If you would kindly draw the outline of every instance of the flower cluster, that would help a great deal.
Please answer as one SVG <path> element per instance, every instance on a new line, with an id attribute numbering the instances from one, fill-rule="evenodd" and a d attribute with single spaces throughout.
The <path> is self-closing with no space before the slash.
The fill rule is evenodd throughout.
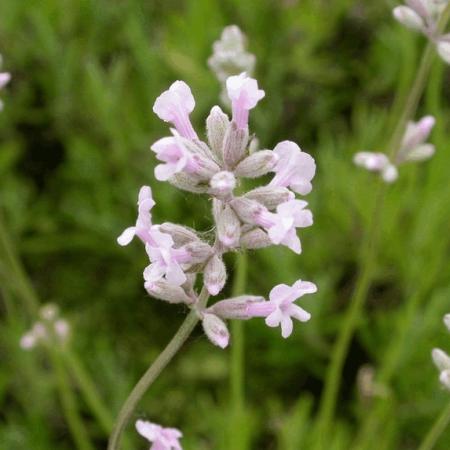
<path id="1" fill-rule="evenodd" d="M 439 379 L 441 383 L 446 389 L 450 390 L 450 356 L 441 349 L 436 348 L 432 350 L 432 358 L 435 365 L 440 373 Z M 444 323 L 449 332 L 450 330 L 450 314 L 446 314 L 444 317 Z"/>
<path id="2" fill-rule="evenodd" d="M 20 341 L 20 346 L 25 350 L 30 350 L 41 344 L 53 344 L 62 345 L 66 343 L 70 333 L 70 327 L 67 321 L 59 317 L 59 310 L 57 306 L 53 304 L 46 304 L 39 311 L 40 320 L 34 324 L 30 331 L 29 331 L 23 335 Z"/>
<path id="3" fill-rule="evenodd" d="M 179 442 L 179 441 L 183 434 L 176 428 L 164 428 L 157 424 L 152 423 L 148 421 L 138 420 L 136 423 L 136 428 L 137 432 L 153 444 L 152 445 L 149 450 L 183 450 Z"/>
<path id="4" fill-rule="evenodd" d="M 359 166 L 373 172 L 378 172 L 386 183 L 393 183 L 398 177 L 398 166 L 405 163 L 422 161 L 430 158 L 435 153 L 435 146 L 426 142 L 435 124 L 435 119 L 431 116 L 427 116 L 416 122 L 409 122 L 402 140 L 400 147 L 396 153 L 395 160 L 391 161 L 386 154 L 382 153 L 364 151 L 356 153 L 354 157 L 354 163 Z"/>
<path id="5" fill-rule="evenodd" d="M 5 72 L 0 72 L 0 90 L 9 82 L 11 77 L 9 73 Z M 0 99 L 0 112 L 3 108 L 3 103 Z M 2 64 L 2 58 L 0 54 L 0 68 Z"/>
<path id="6" fill-rule="evenodd" d="M 202 274 L 203 285 L 209 296 L 217 296 L 225 286 L 227 272 L 223 259 L 223 253 L 245 249 L 256 249 L 274 245 L 284 245 L 298 254 L 303 250 L 296 229 L 312 226 L 313 218 L 306 201 L 295 198 L 295 193 L 306 196 L 312 189 L 311 182 L 315 174 L 315 163 L 312 157 L 303 151 L 294 142 L 286 141 L 279 143 L 276 148 L 249 152 L 249 113 L 265 95 L 256 80 L 243 73 L 226 79 L 226 86 L 232 112 L 232 120 L 217 106 L 213 107 L 206 121 L 207 142 L 202 141 L 191 124 L 190 115 L 196 103 L 188 85 L 178 80 L 156 99 L 153 110 L 159 118 L 173 125 L 170 136 L 158 140 L 151 147 L 159 162 L 155 169 L 155 179 L 168 182 L 180 189 L 195 193 L 208 195 L 212 200 L 212 214 L 215 225 L 215 237 L 209 241 L 192 229 L 173 223 L 153 224 L 151 211 L 155 204 L 150 186 L 141 187 L 138 198 L 138 215 L 135 225 L 126 229 L 117 240 L 120 245 L 127 245 L 136 235 L 143 243 L 149 258 L 149 264 L 144 271 L 144 287 L 151 296 L 173 303 L 183 303 L 195 310 L 202 321 L 205 332 L 213 343 L 223 348 L 229 344 L 229 333 L 224 320 L 229 319 L 245 320 L 254 317 L 263 317 L 269 327 L 281 326 L 282 337 L 289 337 L 293 327 L 292 318 L 306 322 L 310 315 L 293 302 L 297 299 L 318 289 L 312 282 L 298 281 L 291 286 L 281 284 L 272 289 L 268 299 L 248 295 L 220 301 L 209 307 L 202 302 L 196 288 L 196 278 Z M 268 184 L 242 193 L 242 179 L 248 178 L 255 179 L 270 173 L 275 174 Z"/>
<path id="7" fill-rule="evenodd" d="M 438 53 L 444 61 L 450 64 L 450 34 L 441 34 L 439 28 L 439 21 L 444 10 L 448 4 L 448 0 L 406 0 L 407 6 L 403 5 L 394 8 L 393 14 L 396 19 L 405 26 L 409 28 L 422 33 L 435 44 Z"/>

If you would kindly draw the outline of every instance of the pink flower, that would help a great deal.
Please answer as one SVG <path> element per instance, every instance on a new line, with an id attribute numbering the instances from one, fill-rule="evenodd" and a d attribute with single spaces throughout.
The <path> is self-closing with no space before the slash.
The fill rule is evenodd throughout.
<path id="1" fill-rule="evenodd" d="M 285 245 L 299 255 L 301 252 L 301 244 L 296 232 L 296 227 L 307 227 L 312 225 L 313 219 L 311 211 L 306 209 L 307 202 L 300 200 L 291 200 L 277 206 L 276 210 L 276 214 L 271 213 L 266 210 L 262 210 L 261 214 L 256 219 L 257 223 L 268 231 L 269 238 L 276 245 L 281 244 Z"/>
<path id="2" fill-rule="evenodd" d="M 289 187 L 294 191 L 302 195 L 308 194 L 312 188 L 311 181 L 315 174 L 316 166 L 314 160 L 309 154 L 302 152 L 300 148 L 296 143 L 289 141 L 283 141 L 274 148 L 274 152 L 279 158 L 279 159 L 273 170 L 275 176 L 272 180 L 269 185 L 275 187 Z"/>
<path id="3" fill-rule="evenodd" d="M 313 283 L 299 280 L 291 286 L 284 284 L 277 285 L 271 291 L 269 295 L 269 301 L 250 303 L 247 309 L 248 316 L 253 317 L 265 317 L 266 324 L 270 327 L 276 327 L 281 325 L 282 335 L 284 339 L 291 335 L 293 328 L 293 324 L 292 317 L 302 322 L 306 322 L 310 319 L 311 315 L 299 306 L 294 304 L 294 301 L 306 294 L 317 292 L 317 286 Z"/>
<path id="4" fill-rule="evenodd" d="M 182 450 L 182 448 L 179 441 L 183 434 L 176 428 L 164 428 L 161 426 L 148 421 L 138 420 L 136 423 L 136 429 L 138 433 L 152 443 L 152 445 L 149 450 Z"/>
<path id="5" fill-rule="evenodd" d="M 192 156 L 183 144 L 181 140 L 174 137 L 166 137 L 157 141 L 151 146 L 151 150 L 155 152 L 157 156 L 157 159 L 165 163 L 155 167 L 155 178 L 160 181 L 165 181 L 167 180 L 177 173 L 184 171 L 189 172 L 194 172 L 196 165 Z"/>
<path id="6" fill-rule="evenodd" d="M 131 242 L 135 235 L 139 237 L 144 243 L 150 242 L 151 238 L 150 234 L 152 226 L 151 215 L 150 211 L 155 204 L 155 202 L 152 197 L 152 192 L 150 186 L 142 186 L 139 192 L 138 201 L 138 215 L 136 225 L 125 229 L 117 239 L 118 244 L 122 246 L 128 245 Z"/>
<path id="7" fill-rule="evenodd" d="M 175 81 L 168 90 L 162 93 L 156 100 L 153 107 L 153 111 L 157 114 L 160 119 L 172 123 L 180 134 L 182 136 L 188 139 L 197 139 L 197 135 L 193 128 L 189 118 L 189 115 L 193 110 L 195 106 L 195 100 L 189 87 L 184 81 Z"/>
<path id="8" fill-rule="evenodd" d="M 167 282 L 176 286 L 181 286 L 187 279 L 181 265 L 187 263 L 191 260 L 191 255 L 182 247 L 177 249 L 173 248 L 174 242 L 170 235 L 160 232 L 154 227 L 151 233 L 151 242 L 146 244 L 146 251 L 152 263 L 144 269 L 144 278 L 146 282 L 156 282 L 165 276 Z"/>
<path id="9" fill-rule="evenodd" d="M 9 73 L 3 72 L 5 73 L 0 73 L 0 89 L 1 89 L 10 81 L 11 77 Z"/>
<path id="10" fill-rule="evenodd" d="M 239 129 L 247 128 L 248 122 L 249 110 L 253 109 L 259 101 L 265 96 L 265 91 L 258 89 L 258 84 L 256 80 L 247 76 L 245 72 L 244 72 L 239 75 L 229 77 L 226 81 L 227 92 L 232 104 L 233 119 Z"/>

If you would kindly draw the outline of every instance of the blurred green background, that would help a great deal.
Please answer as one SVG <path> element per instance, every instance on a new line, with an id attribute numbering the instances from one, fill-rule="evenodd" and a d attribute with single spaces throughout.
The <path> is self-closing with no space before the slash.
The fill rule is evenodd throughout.
<path id="1" fill-rule="evenodd" d="M 248 293 L 266 295 L 273 285 L 302 278 L 319 284 L 319 293 L 305 298 L 301 304 L 314 316 L 308 324 L 299 324 L 288 341 L 258 319 L 246 323 L 246 415 L 238 427 L 229 425 L 229 353 L 212 346 L 199 329 L 142 401 L 135 415 L 184 430 L 183 448 L 230 450 L 229 434 L 243 435 L 238 449 L 310 449 L 315 438 L 313 428 L 327 364 L 356 277 L 362 236 L 370 216 L 376 179 L 352 165 L 352 154 L 361 149 L 382 150 L 393 127 L 393 116 L 413 79 L 425 39 L 400 27 L 390 16 L 395 2 L 360 0 L 159 0 L 1 0 L 0 5 L 0 53 L 13 81 L 0 93 L 6 106 L 0 116 L 0 207 L 12 247 L 22 261 L 40 302 L 56 302 L 73 327 L 71 346 L 85 364 L 111 414 L 115 416 L 134 383 L 174 333 L 187 311 L 146 296 L 141 275 L 147 259 L 139 243 L 121 249 L 114 240 L 127 225 L 134 224 L 136 195 L 140 185 L 151 184 L 156 201 L 155 223 L 168 220 L 205 230 L 211 227 L 208 201 L 154 181 L 155 159 L 148 146 L 167 133 L 167 128 L 151 111 L 155 98 L 177 78 L 188 82 L 198 103 L 192 117 L 199 132 L 211 107 L 219 101 L 220 86 L 205 63 L 224 26 L 237 23 L 247 35 L 250 51 L 257 56 L 256 77 L 267 95 L 252 115 L 251 124 L 264 148 L 271 148 L 282 139 L 294 140 L 317 159 L 318 171 L 309 200 L 316 224 L 301 233 L 304 251 L 299 258 L 283 246 L 249 254 Z M 419 115 L 434 114 L 439 120 L 431 138 L 439 150 L 430 162 L 402 167 L 400 180 L 390 188 L 384 209 L 375 280 L 344 368 L 344 380 L 328 449 L 348 449 L 379 399 L 361 386 L 361 367 L 370 366 L 376 373 L 386 362 L 390 348 L 399 342 L 398 329 L 407 318 L 407 335 L 394 362 L 393 376 L 377 390 L 386 397 L 379 422 L 382 432 L 359 448 L 415 449 L 450 397 L 441 387 L 429 353 L 435 345 L 450 350 L 450 340 L 440 318 L 450 310 L 450 188 L 449 179 L 450 155 L 450 71 L 436 58 Z M 4 253 L 1 258 L 0 349 L 0 449 L 74 449 L 55 389 L 55 376 L 45 350 L 20 350 L 19 339 L 35 320 L 10 271 Z M 98 449 L 106 448 L 106 439 L 81 396 L 76 396 L 83 420 Z M 132 448 L 147 448 L 130 426 L 127 433 Z M 436 448 L 450 449 L 450 431 L 445 432 Z M 234 259 L 228 258 L 231 279 Z"/>

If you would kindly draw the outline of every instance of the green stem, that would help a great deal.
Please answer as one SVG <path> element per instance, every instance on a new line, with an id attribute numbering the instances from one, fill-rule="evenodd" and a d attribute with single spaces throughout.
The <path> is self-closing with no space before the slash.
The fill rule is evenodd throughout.
<path id="1" fill-rule="evenodd" d="M 230 386 L 231 408 L 231 415 L 229 435 L 230 448 L 238 450 L 242 447 L 240 443 L 242 443 L 241 434 L 236 432 L 236 425 L 242 422 L 245 405 L 244 382 L 245 346 L 245 335 L 244 322 L 239 320 L 235 320 L 231 322 L 232 338 L 230 368 Z M 232 294 L 233 297 L 243 294 L 245 290 L 248 267 L 247 254 L 241 251 L 237 256 L 235 277 L 233 281 Z"/>
<path id="2" fill-rule="evenodd" d="M 72 352 L 68 347 L 62 350 L 61 355 L 69 372 L 73 377 L 83 395 L 84 398 L 106 435 L 109 435 L 112 429 L 114 421 L 108 409 L 104 405 L 97 392 L 96 388 L 89 375 L 82 364 L 77 355 Z"/>
<path id="3" fill-rule="evenodd" d="M 54 349 L 49 349 L 49 353 L 51 358 L 54 371 L 56 377 L 57 385 L 62 407 L 64 412 L 69 429 L 77 449 L 82 450 L 95 450 L 90 440 L 78 411 L 76 399 L 73 394 L 59 354 Z"/>
<path id="4" fill-rule="evenodd" d="M 192 310 L 187 316 L 172 339 L 144 374 L 135 386 L 123 405 L 120 411 L 109 440 L 108 450 L 116 450 L 120 448 L 120 444 L 123 432 L 129 421 L 138 403 L 163 370 L 173 358 L 188 338 L 192 332 L 199 320 L 198 314 L 196 310 Z M 199 296 L 198 306 L 201 310 L 205 306 L 208 300 L 209 296 L 205 286 Z"/>
<path id="5" fill-rule="evenodd" d="M 432 450 L 440 437 L 449 424 L 450 422 L 450 404 L 449 402 L 435 422 L 429 432 L 420 446 L 418 450 Z"/>

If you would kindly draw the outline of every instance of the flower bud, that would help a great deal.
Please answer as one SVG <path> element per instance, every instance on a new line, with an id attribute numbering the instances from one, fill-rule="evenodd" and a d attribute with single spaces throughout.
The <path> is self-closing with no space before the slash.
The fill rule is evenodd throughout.
<path id="1" fill-rule="evenodd" d="M 450 332 L 450 314 L 446 314 L 443 319 L 445 325 Z"/>
<path id="2" fill-rule="evenodd" d="M 435 146 L 431 144 L 423 144 L 414 148 L 407 153 L 404 157 L 405 161 L 409 161 L 414 162 L 427 160 L 433 156 L 435 152 Z"/>
<path id="3" fill-rule="evenodd" d="M 441 383 L 445 388 L 450 390 L 450 370 L 445 370 L 440 373 L 440 377 L 439 378 Z"/>
<path id="4" fill-rule="evenodd" d="M 225 206 L 222 210 L 218 215 L 216 224 L 217 228 L 218 237 L 221 243 L 225 246 L 231 248 L 238 246 L 240 235 L 240 230 L 241 224 L 239 219 L 236 214 L 229 205 L 225 205 Z"/>
<path id="5" fill-rule="evenodd" d="M 206 313 L 203 317 L 202 323 L 205 333 L 212 343 L 222 348 L 222 349 L 228 346 L 229 340 L 230 335 L 226 325 L 220 318 L 213 314 Z"/>
<path id="6" fill-rule="evenodd" d="M 208 244 L 200 240 L 196 240 L 185 245 L 184 248 L 190 256 L 190 262 L 194 264 L 206 262 L 205 261 L 212 255 L 213 251 L 212 247 Z"/>
<path id="7" fill-rule="evenodd" d="M 443 351 L 435 347 L 432 351 L 432 358 L 435 365 L 437 367 L 439 371 L 450 370 L 450 357 Z"/>
<path id="8" fill-rule="evenodd" d="M 236 176 L 241 177 L 252 178 L 256 178 L 266 174 L 272 170 L 275 166 L 279 158 L 277 154 L 270 150 L 261 150 L 252 154 L 240 162 L 237 166 L 235 170 Z"/>
<path id="9" fill-rule="evenodd" d="M 222 289 L 224 287 L 227 275 L 226 272 L 226 268 L 222 260 L 218 255 L 214 255 L 208 262 L 205 268 L 204 275 L 204 283 L 207 288 L 208 292 L 213 296 L 217 295 Z"/>
<path id="10" fill-rule="evenodd" d="M 266 232 L 259 228 L 252 229 L 254 230 L 249 231 L 241 236 L 240 243 L 240 247 L 247 249 L 258 249 L 267 247 L 273 245 L 273 243 Z"/>
<path id="11" fill-rule="evenodd" d="M 284 187 L 278 187 L 264 186 L 252 190 L 243 195 L 244 197 L 258 202 L 265 206 L 267 209 L 271 210 L 275 209 L 278 205 L 294 199 L 296 195 L 291 191 Z"/>
<path id="12" fill-rule="evenodd" d="M 419 31 L 423 29 L 425 25 L 422 19 L 412 8 L 405 6 L 399 6 L 393 9 L 393 14 L 394 18 L 399 22 L 408 28 Z"/>
<path id="13" fill-rule="evenodd" d="M 217 173 L 211 178 L 210 183 L 211 188 L 209 191 L 209 193 L 216 196 L 220 198 L 226 198 L 231 194 L 234 189 L 236 185 L 236 181 L 235 177 L 233 173 L 228 171 L 222 171 Z"/>
<path id="14" fill-rule="evenodd" d="M 450 35 L 447 36 L 449 36 L 449 40 L 442 40 L 438 41 L 437 48 L 438 53 L 443 60 L 448 64 L 450 64 Z"/>
<path id="15" fill-rule="evenodd" d="M 201 194 L 206 193 L 208 189 L 208 186 L 204 184 L 201 184 L 199 179 L 192 175 L 185 173 L 181 172 L 176 174 L 168 180 L 168 182 L 179 189 L 194 193 Z"/>
<path id="16" fill-rule="evenodd" d="M 250 318 L 247 311 L 249 305 L 253 302 L 263 302 L 265 298 L 258 296 L 243 295 L 229 299 L 222 300 L 214 304 L 214 305 L 207 309 L 207 311 L 216 315 L 224 319 L 237 319 L 246 320 Z"/>
<path id="17" fill-rule="evenodd" d="M 214 106 L 211 110 L 210 114 L 206 120 L 206 124 L 208 140 L 211 150 L 219 161 L 223 161 L 223 147 L 225 135 L 230 125 L 229 117 L 223 112 L 219 106 Z"/>
<path id="18" fill-rule="evenodd" d="M 398 177 L 398 171 L 395 165 L 389 164 L 388 164 L 381 172 L 382 179 L 387 183 L 391 183 L 396 181 Z"/>
<path id="19" fill-rule="evenodd" d="M 57 338 L 63 343 L 68 339 L 70 332 L 70 326 L 68 322 L 63 319 L 59 319 L 55 321 L 54 326 L 54 331 L 56 335 Z"/>
<path id="20" fill-rule="evenodd" d="M 258 219 L 269 211 L 261 204 L 254 200 L 249 199 L 244 197 L 238 197 L 233 200 L 230 204 L 238 216 L 241 220 L 247 223 L 254 224 L 260 224 Z"/>
<path id="21" fill-rule="evenodd" d="M 179 247 L 191 242 L 199 240 L 198 236 L 196 235 L 195 231 L 187 227 L 176 224 L 166 222 L 158 226 L 159 231 L 170 235 L 172 238 L 176 247 Z"/>
<path id="22" fill-rule="evenodd" d="M 194 172 L 196 176 L 203 180 L 208 180 L 215 174 L 220 171 L 220 167 L 215 163 L 213 159 L 200 154 L 193 155 L 193 159 L 197 166 Z"/>
<path id="23" fill-rule="evenodd" d="M 223 153 L 223 157 L 224 161 L 228 168 L 232 169 L 245 157 L 246 153 L 246 148 L 248 143 L 249 135 L 247 127 L 243 129 L 238 129 L 237 125 L 233 122 L 229 127 L 225 136 L 224 140 Z"/>
<path id="24" fill-rule="evenodd" d="M 249 153 L 250 155 L 258 151 L 259 149 L 259 140 L 255 135 L 251 140 L 249 144 Z"/>
<path id="25" fill-rule="evenodd" d="M 144 286 L 150 296 L 166 301 L 170 303 L 184 303 L 189 304 L 193 302 L 193 301 L 180 286 L 176 286 L 171 284 L 164 280 L 159 280 L 155 282 L 145 282 Z"/>

